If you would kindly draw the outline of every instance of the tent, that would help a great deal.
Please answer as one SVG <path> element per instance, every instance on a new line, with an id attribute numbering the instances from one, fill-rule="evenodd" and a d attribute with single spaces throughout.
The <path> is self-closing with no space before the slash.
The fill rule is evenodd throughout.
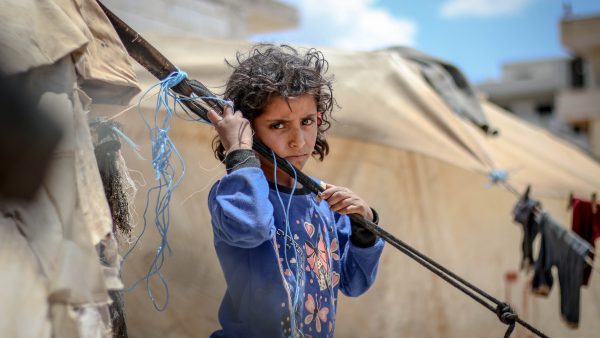
<path id="1" fill-rule="evenodd" d="M 521 229 L 512 222 L 510 211 L 517 198 L 501 186 L 491 186 L 487 175 L 494 170 L 508 170 L 510 183 L 520 192 L 531 183 L 532 193 L 557 220 L 568 226 L 567 197 L 570 192 L 586 196 L 600 188 L 600 165 L 570 145 L 541 129 L 526 123 L 488 102 L 482 102 L 482 108 L 490 125 L 499 130 L 499 135 L 492 137 L 468 120 L 455 114 L 419 71 L 419 65 L 396 51 L 358 52 L 325 49 L 325 54 L 335 75 L 334 95 L 342 109 L 334 113 L 336 121 L 328 136 L 332 151 L 323 163 L 310 162 L 304 171 L 331 183 L 350 187 L 379 211 L 381 226 L 409 244 L 497 298 L 510 301 L 522 317 L 550 336 L 571 337 L 593 337 L 600 329 L 600 276 L 594 275 L 588 288 L 583 288 L 580 329 L 571 331 L 560 321 L 557 285 L 548 298 L 536 298 L 527 292 L 527 276 L 520 272 L 515 282 L 506 281 L 505 275 L 518 269 Z M 168 308 L 163 312 L 154 311 L 143 284 L 125 296 L 129 334 L 135 337 L 205 337 L 218 328 L 217 311 L 226 286 L 212 245 L 212 233 L 206 203 L 208 188 L 225 172 L 212 155 L 210 143 L 215 133 L 207 126 L 175 119 L 171 136 L 186 161 L 186 175 L 171 203 L 171 226 L 168 240 L 173 250 L 162 270 L 169 286 L 170 296 Z M 505 328 L 493 314 L 399 252 L 389 246 L 384 250 L 376 283 L 366 294 L 357 299 L 341 297 L 338 311 L 336 336 L 343 337 L 497 337 L 504 334 Z M 152 36 L 147 38 L 179 67 L 217 92 L 221 92 L 228 72 L 223 59 L 233 59 L 236 50 L 247 50 L 248 44 L 243 42 Z M 145 190 L 153 184 L 153 172 L 149 160 L 148 131 L 134 110 L 118 117 L 127 134 L 141 146 L 146 160 L 139 159 L 126 149 L 126 158 L 135 180 L 146 185 L 136 196 L 137 233 L 142 229 L 141 215 L 145 204 Z M 124 264 L 124 281 L 127 286 L 146 273 L 160 239 L 150 224 L 139 246 Z M 140 68 L 137 74 L 144 89 L 157 81 Z M 150 99 L 142 103 L 142 114 L 151 114 L 155 104 Z M 160 301 L 164 301 L 160 284 L 154 279 L 150 284 Z M 116 113 L 103 106 L 94 106 L 96 114 L 108 115 Z M 519 326 L 515 336 L 526 334 Z"/>

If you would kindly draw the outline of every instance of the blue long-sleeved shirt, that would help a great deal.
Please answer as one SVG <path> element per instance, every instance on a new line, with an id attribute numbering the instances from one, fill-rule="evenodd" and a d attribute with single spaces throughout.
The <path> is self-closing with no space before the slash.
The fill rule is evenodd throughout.
<path id="1" fill-rule="evenodd" d="M 289 188 L 279 187 L 279 197 L 275 185 L 268 182 L 260 168 L 246 167 L 227 174 L 212 187 L 209 196 L 209 209 L 211 213 L 215 247 L 226 279 L 227 289 L 219 311 L 219 320 L 223 329 L 213 333 L 212 337 L 290 337 L 294 327 L 307 336 L 318 337 L 332 337 L 335 324 L 335 308 L 338 290 L 349 296 L 357 296 L 365 292 L 373 283 L 376 275 L 379 258 L 383 249 L 383 241 L 379 238 L 372 247 L 364 248 L 354 246 L 349 239 L 351 229 L 349 217 L 331 211 L 327 202 L 317 200 L 316 195 L 305 189 L 296 190 L 292 196 Z M 285 212 L 289 202 L 290 206 L 286 224 Z"/>

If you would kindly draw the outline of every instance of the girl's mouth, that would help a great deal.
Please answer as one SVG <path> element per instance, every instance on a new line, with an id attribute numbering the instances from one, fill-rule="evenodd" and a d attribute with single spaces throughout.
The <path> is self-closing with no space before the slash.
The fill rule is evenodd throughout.
<path id="1" fill-rule="evenodd" d="M 304 154 L 305 155 L 299 155 L 287 156 L 286 159 L 291 162 L 295 162 L 300 161 L 305 159 L 308 155 Z"/>

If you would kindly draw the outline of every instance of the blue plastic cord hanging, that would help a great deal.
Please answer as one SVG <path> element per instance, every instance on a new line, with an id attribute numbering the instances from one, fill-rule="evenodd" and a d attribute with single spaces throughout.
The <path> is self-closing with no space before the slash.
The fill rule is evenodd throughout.
<path id="1" fill-rule="evenodd" d="M 503 183 L 507 181 L 508 177 L 508 172 L 507 170 L 499 169 L 495 169 L 488 173 L 488 177 L 490 184 L 489 183 L 488 187 L 495 185 L 499 183 Z"/>
<path id="2" fill-rule="evenodd" d="M 138 101 L 138 111 L 148 129 L 152 147 L 152 163 L 155 173 L 156 185 L 149 189 L 147 193 L 146 204 L 143 216 L 144 226 L 139 236 L 123 258 L 121 265 L 135 248 L 146 230 L 148 222 L 148 211 L 150 207 L 150 197 L 154 196 L 154 224 L 161 238 L 158 248 L 145 276 L 134 282 L 126 291 L 132 291 L 140 282 L 145 281 L 148 294 L 156 310 L 163 311 L 169 304 L 169 290 L 168 285 L 161 271 L 163 265 L 165 261 L 165 249 L 170 255 L 172 252 L 167 237 L 170 224 L 170 213 L 169 206 L 173 192 L 181 182 L 185 174 L 185 164 L 183 159 L 168 134 L 172 124 L 172 119 L 176 112 L 176 108 L 179 104 L 191 119 L 187 121 L 210 123 L 200 118 L 190 116 L 183 103 L 187 101 L 202 100 L 214 100 L 233 107 L 233 102 L 214 97 L 200 97 L 192 93 L 190 97 L 182 97 L 169 90 L 188 77 L 184 71 L 178 69 L 162 80 L 145 91 Z M 153 118 L 150 122 L 146 119 L 141 111 L 141 103 L 146 95 L 156 87 L 160 87 L 158 94 Z M 156 275 L 165 292 L 164 304 L 158 304 L 150 286 L 150 279 Z M 171 161 L 173 153 L 179 165 L 174 165 Z M 130 139 L 126 138 L 127 143 L 135 145 Z"/>
<path id="3" fill-rule="evenodd" d="M 283 244 L 284 259 L 287 270 L 291 272 L 292 270 L 290 267 L 287 252 L 287 241 L 289 236 L 292 242 L 291 245 L 294 253 L 295 269 L 294 279 L 296 283 L 293 290 L 293 296 L 290 317 L 290 325 L 294 336 L 296 332 L 300 331 L 298 324 L 296 322 L 296 317 L 295 313 L 301 305 L 300 300 L 300 296 L 303 292 L 304 284 L 304 277 L 303 279 L 304 272 L 303 267 L 304 263 L 304 259 L 299 259 L 297 251 L 297 244 L 293 237 L 293 232 L 290 226 L 289 213 L 293 196 L 297 186 L 297 173 L 293 166 L 288 162 L 286 163 L 291 167 L 294 174 L 293 186 L 288 201 L 287 208 L 279 192 L 277 177 L 277 163 L 275 153 L 271 151 L 273 157 L 274 169 L 274 182 L 276 193 L 280 203 L 285 221 L 284 246 Z M 284 283 L 287 283 L 283 275 Z"/>
<path id="4" fill-rule="evenodd" d="M 155 173 L 156 184 L 148 190 L 146 204 L 143 215 L 144 225 L 142 231 L 130 249 L 123 257 L 122 265 L 129 255 L 135 248 L 146 230 L 148 222 L 148 211 L 150 207 L 150 200 L 153 196 L 154 213 L 154 224 L 161 238 L 161 241 L 145 276 L 139 279 L 124 291 L 129 291 L 135 288 L 140 282 L 145 281 L 148 294 L 156 310 L 163 311 L 169 303 L 169 292 L 168 285 L 161 271 L 163 265 L 165 261 L 165 249 L 171 255 L 171 250 L 167 237 L 170 224 L 170 214 L 169 205 L 173 192 L 180 183 L 185 173 L 185 166 L 183 158 L 168 135 L 170 129 L 172 125 L 172 117 L 181 98 L 169 90 L 187 77 L 186 73 L 178 69 L 164 79 L 147 90 L 141 97 L 138 104 L 138 110 L 149 131 L 152 148 L 152 163 Z M 148 93 L 157 86 L 160 86 L 153 119 L 149 123 L 140 110 L 141 102 Z M 165 297 L 163 305 L 158 303 L 150 286 L 150 278 L 157 276 L 165 291 Z M 174 165 L 170 159 L 174 153 L 178 165 Z"/>
<path id="5" fill-rule="evenodd" d="M 140 148 L 134 141 L 118 128 L 116 126 L 112 126 L 112 130 L 123 140 L 129 145 L 136 156 L 137 157 L 142 160 L 146 160 L 145 159 L 140 153 Z"/>

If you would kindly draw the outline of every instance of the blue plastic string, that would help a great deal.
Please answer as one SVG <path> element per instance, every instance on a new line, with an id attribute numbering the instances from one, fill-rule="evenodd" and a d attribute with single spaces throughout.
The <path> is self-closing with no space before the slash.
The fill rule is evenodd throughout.
<path id="1" fill-rule="evenodd" d="M 211 123 L 199 117 L 193 117 L 182 102 L 201 100 L 211 100 L 219 102 L 224 105 L 230 106 L 233 109 L 234 106 L 232 101 L 223 99 L 217 97 L 203 96 L 197 96 L 196 94 L 192 93 L 190 97 L 179 97 L 178 99 L 181 106 L 186 113 L 189 119 L 184 120 L 198 122 L 209 124 Z"/>
<path id="2" fill-rule="evenodd" d="M 295 312 L 297 309 L 300 299 L 300 295 L 302 288 L 301 282 L 302 284 L 301 276 L 303 273 L 303 268 L 300 266 L 303 265 L 298 258 L 297 249 L 297 244 L 292 237 L 293 233 L 290 227 L 289 216 L 289 212 L 291 205 L 292 198 L 297 186 L 297 173 L 293 166 L 286 160 L 288 164 L 292 169 L 294 176 L 293 185 L 288 202 L 286 207 L 280 194 L 277 181 L 277 163 L 275 153 L 272 151 L 274 167 L 274 177 L 276 193 L 281 206 L 285 221 L 285 226 L 284 243 L 283 247 L 284 251 L 284 259 L 287 269 L 291 271 L 287 254 L 287 245 L 288 235 L 292 240 L 292 249 L 294 253 L 295 265 L 296 269 L 295 270 L 294 276 L 296 283 L 293 292 L 293 297 L 292 312 L 290 315 L 290 324 L 294 334 L 299 331 L 296 322 Z M 286 284 L 285 277 L 283 277 Z"/>
<path id="3" fill-rule="evenodd" d="M 508 170 L 496 169 L 488 173 L 488 178 L 490 182 L 491 183 L 487 186 L 495 185 L 499 183 L 503 183 L 507 181 L 508 177 Z"/>
<path id="4" fill-rule="evenodd" d="M 147 229 L 148 219 L 151 197 L 155 196 L 153 204 L 155 213 L 154 224 L 161 240 L 146 275 L 136 281 L 124 291 L 132 291 L 140 282 L 145 281 L 148 294 L 156 310 L 163 311 L 169 304 L 169 290 L 168 285 L 161 271 L 163 265 L 165 261 L 165 251 L 171 254 L 172 252 L 168 242 L 168 232 L 170 225 L 170 211 L 169 207 L 173 192 L 177 188 L 185 174 L 185 164 L 181 155 L 168 135 L 170 129 L 172 125 L 172 117 L 181 98 L 169 90 L 187 77 L 186 73 L 179 69 L 145 91 L 138 103 L 138 111 L 148 129 L 152 147 L 152 163 L 155 173 L 156 185 L 149 189 L 147 193 L 146 204 L 143 215 L 144 225 L 142 231 L 132 246 L 123 258 L 122 265 L 135 248 Z M 160 87 L 157 99 L 152 126 L 146 119 L 140 110 L 142 99 L 153 89 L 158 86 Z M 165 291 L 165 299 L 163 304 L 158 303 L 150 286 L 150 279 L 156 275 Z M 179 166 L 173 165 L 171 161 L 172 154 L 176 157 Z M 164 106 L 164 113 L 161 113 Z"/>
<path id="5" fill-rule="evenodd" d="M 182 97 L 169 90 L 188 77 L 184 71 L 178 69 L 145 91 L 138 101 L 138 112 L 148 129 L 152 147 L 152 163 L 155 173 L 156 185 L 150 188 L 147 193 L 143 217 L 144 225 L 140 234 L 123 258 L 122 265 L 135 248 L 146 231 L 148 223 L 148 213 L 152 197 L 154 208 L 154 225 L 161 238 L 158 248 L 145 276 L 137 280 L 124 291 L 132 291 L 140 282 L 145 281 L 148 295 L 157 311 L 163 311 L 169 304 L 169 289 L 166 280 L 161 271 L 162 266 L 165 262 L 165 252 L 172 253 L 168 240 L 168 232 L 170 225 L 170 204 L 173 192 L 181 182 L 185 174 L 185 164 L 183 158 L 170 138 L 168 133 L 172 125 L 173 115 L 177 115 L 176 106 L 180 105 L 190 118 L 188 121 L 200 122 L 209 124 L 209 122 L 199 118 L 192 118 L 188 111 L 182 103 L 199 99 L 206 100 L 214 100 L 233 107 L 233 102 L 214 97 L 199 97 L 192 93 L 192 97 Z M 149 122 L 143 115 L 141 109 L 141 103 L 150 91 L 159 86 L 159 89 L 153 118 Z M 163 304 L 158 303 L 150 286 L 150 278 L 157 276 L 165 292 L 165 299 Z M 130 144 L 136 153 L 139 148 L 133 141 L 120 131 L 115 130 L 126 142 Z M 171 158 L 173 154 L 179 165 L 173 165 Z"/>
<path id="6" fill-rule="evenodd" d="M 140 153 L 140 147 L 130 138 L 123 132 L 118 128 L 116 126 L 112 126 L 112 130 L 122 139 L 127 143 L 128 143 L 131 148 L 135 154 L 139 159 L 145 160 L 145 159 Z"/>

